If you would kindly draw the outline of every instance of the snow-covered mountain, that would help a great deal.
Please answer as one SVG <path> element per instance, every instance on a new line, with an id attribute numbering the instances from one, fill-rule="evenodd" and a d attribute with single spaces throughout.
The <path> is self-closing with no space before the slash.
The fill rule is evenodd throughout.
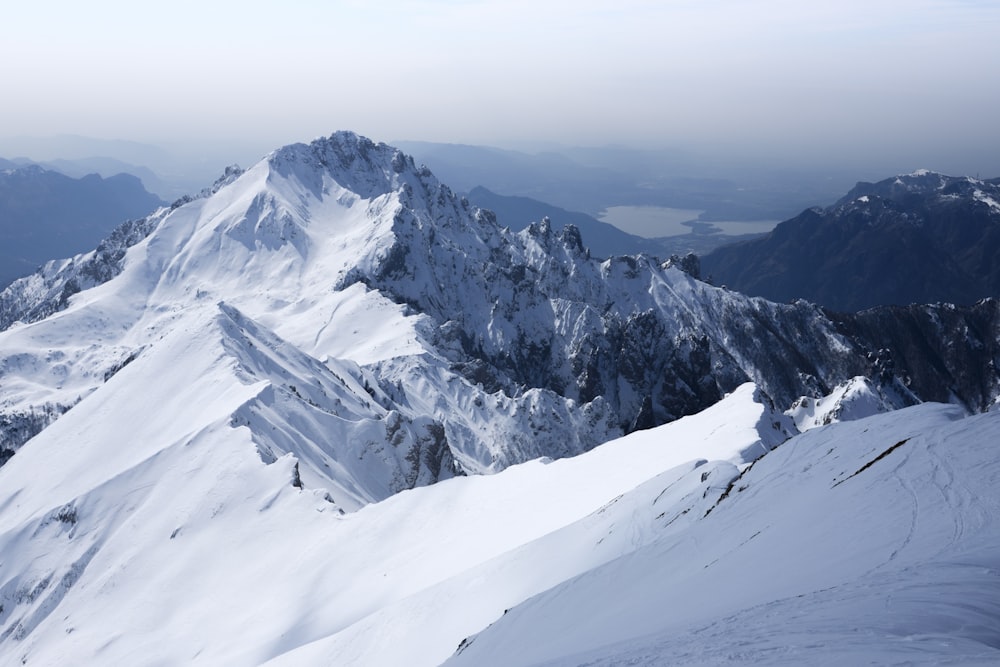
<path id="1" fill-rule="evenodd" d="M 912 541 L 884 528 L 906 513 L 886 489 L 885 475 L 911 489 L 940 453 L 939 440 L 954 448 L 954 511 L 921 515 L 920 528 L 936 535 L 951 515 L 990 535 L 997 412 L 962 419 L 997 399 L 998 305 L 989 300 L 970 310 L 940 307 L 835 320 L 805 301 L 781 306 L 697 281 L 688 262 L 640 256 L 594 260 L 574 227 L 556 231 L 545 219 L 516 234 L 454 194 L 401 152 L 346 132 L 281 149 L 244 172 L 233 168 L 205 192 L 121 228 L 94 252 L 49 264 L 0 293 L 0 442 L 7 460 L 0 470 L 0 662 L 130 664 L 438 664 L 509 609 L 547 591 L 616 564 L 707 542 L 730 578 L 747 542 L 746 515 L 781 526 L 764 543 L 772 560 L 794 549 L 808 503 L 838 503 L 822 484 L 880 480 L 879 490 L 849 496 L 876 505 L 854 535 L 862 564 L 814 576 L 803 570 L 777 596 L 863 582 L 864 564 L 898 574 L 894 554 Z M 907 563 L 978 550 L 966 559 L 977 568 L 998 554 L 991 540 L 970 535 L 948 541 L 948 551 L 909 550 Z M 992 606 L 970 606 L 987 631 L 941 629 L 962 640 L 958 655 L 991 654 Z M 701 608 L 699 619 L 717 619 L 773 601 L 759 586 L 740 598 Z M 595 651 L 637 636 L 619 623 L 573 650 Z M 967 577 L 947 571 L 934 581 L 963 591 L 992 581 L 977 569 Z M 464 661 L 505 635 L 500 622 L 455 657 Z M 531 660 L 570 656 L 531 639 L 523 644 Z M 876 465 L 896 451 L 916 460 L 913 469 Z M 848 540 L 847 513 L 833 513 L 830 534 Z M 628 625 L 651 633 L 675 630 L 676 613 L 657 625 Z M 891 444 L 929 433 L 920 447 L 886 451 Z M 938 393 L 952 406 L 908 406 Z M 694 559 L 683 567 L 710 569 L 715 561 Z M 798 428 L 807 433 L 769 454 Z M 785 503 L 802 512 L 790 517 L 775 511 Z"/>
<path id="2" fill-rule="evenodd" d="M 493 192 L 482 186 L 477 186 L 468 191 L 467 198 L 478 207 L 488 209 L 496 214 L 498 221 L 503 225 L 519 231 L 545 218 L 550 218 L 553 229 L 557 231 L 568 224 L 574 225 L 586 240 L 589 247 L 602 256 L 640 254 L 662 254 L 662 247 L 658 242 L 630 234 L 585 213 L 563 209 L 529 197 L 503 195 Z"/>
<path id="3" fill-rule="evenodd" d="M 778 225 L 768 236 L 719 248 L 703 257 L 706 275 L 711 274 L 716 282 L 747 293 L 781 301 L 803 298 L 837 310 L 854 311 L 875 306 L 936 302 L 968 304 L 1000 293 L 1000 180 L 949 176 L 923 170 L 873 183 L 861 182 L 835 204 L 825 209 L 812 208 Z"/>
<path id="4" fill-rule="evenodd" d="M 573 226 L 556 232 L 545 219 L 516 234 L 497 226 L 490 212 L 473 207 L 396 149 L 347 132 L 280 149 L 244 173 L 234 168 L 200 196 L 124 226 L 94 253 L 49 264 L 0 295 L 0 368 L 4 381 L 0 443 L 9 454 L 60 414 L 101 389 L 127 363 L 139 393 L 159 375 L 142 370 L 160 341 L 181 333 L 217 341 L 235 371 L 229 381 L 238 386 L 268 383 L 256 399 L 272 411 L 255 421 L 242 413 L 263 414 L 264 407 L 217 415 L 250 426 L 265 461 L 291 452 L 312 462 L 301 471 L 307 482 L 338 489 L 334 497 L 347 508 L 456 474 L 491 472 L 534 457 L 575 455 L 624 432 L 660 424 L 704 408 L 750 379 L 781 408 L 803 395 L 821 396 L 854 376 L 868 376 L 904 406 L 948 387 L 948 399 L 974 410 L 985 409 L 999 392 L 998 372 L 987 363 L 997 353 L 997 303 L 980 307 L 994 327 L 956 326 L 884 339 L 856 323 L 832 319 L 805 301 L 783 306 L 709 286 L 678 267 L 684 263 L 638 255 L 594 260 Z M 906 346 L 952 349 L 956 343 L 971 350 L 973 359 L 912 359 Z M 205 369 L 179 355 L 177 372 L 197 384 Z M 274 436 L 274 421 L 287 422 L 283 437 Z M 367 436 L 351 435 L 363 423 Z"/>

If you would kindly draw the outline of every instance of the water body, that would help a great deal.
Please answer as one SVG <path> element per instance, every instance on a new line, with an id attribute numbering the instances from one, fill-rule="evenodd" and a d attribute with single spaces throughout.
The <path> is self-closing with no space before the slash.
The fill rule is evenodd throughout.
<path id="1" fill-rule="evenodd" d="M 733 235 L 764 233 L 770 232 L 779 221 L 731 221 L 709 222 L 698 220 L 703 210 L 673 208 L 654 206 L 616 206 L 607 208 L 599 214 L 599 219 L 629 233 L 646 238 L 657 238 L 691 234 L 708 235 L 714 234 Z"/>

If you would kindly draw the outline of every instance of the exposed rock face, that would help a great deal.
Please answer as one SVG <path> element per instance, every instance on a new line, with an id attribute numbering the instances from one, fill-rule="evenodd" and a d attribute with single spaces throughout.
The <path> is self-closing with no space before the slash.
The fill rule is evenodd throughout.
<path id="1" fill-rule="evenodd" d="M 839 331 L 848 338 L 867 347 L 874 362 L 874 379 L 898 378 L 924 401 L 959 402 L 974 411 L 988 410 L 1000 391 L 996 369 L 1000 360 L 1000 302 L 996 299 L 985 299 L 969 307 L 958 307 L 946 304 L 869 309 L 853 315 L 833 315 Z"/>

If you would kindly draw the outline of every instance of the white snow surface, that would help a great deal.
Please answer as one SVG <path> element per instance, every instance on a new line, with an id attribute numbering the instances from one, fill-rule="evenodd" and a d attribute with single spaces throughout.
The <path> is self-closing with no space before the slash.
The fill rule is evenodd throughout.
<path id="1" fill-rule="evenodd" d="M 101 401 L 84 402 L 40 434 L 0 470 L 0 604 L 0 664 L 256 664 L 275 658 L 279 664 L 439 664 L 461 641 L 528 597 L 640 546 L 661 530 L 653 516 L 666 512 L 678 528 L 706 511 L 748 460 L 764 450 L 757 427 L 767 431 L 774 416 L 755 400 L 751 384 L 705 412 L 647 432 L 638 432 L 573 459 L 528 462 L 493 476 L 459 478 L 401 494 L 343 516 L 318 492 L 293 487 L 294 462 L 289 455 L 271 467 L 262 464 L 247 430 L 211 417 L 253 399 L 266 383 L 237 387 L 226 382 L 234 367 L 214 342 L 197 343 L 176 337 L 162 351 L 136 361 L 110 381 Z M 188 354 L 203 359 L 216 391 L 184 396 L 170 380 L 140 401 L 164 407 L 154 417 L 121 429 L 113 416 L 136 403 L 124 376 L 140 364 L 170 363 L 173 345 L 189 345 Z"/>
<path id="2" fill-rule="evenodd" d="M 755 401 L 751 384 L 700 414 L 611 442 L 575 458 L 527 462 L 494 475 L 450 479 L 342 514 L 318 492 L 294 486 L 295 462 L 290 455 L 264 466 L 248 430 L 212 416 L 252 400 L 268 383 L 236 385 L 227 381 L 236 368 L 215 342 L 193 343 L 177 335 L 157 352 L 139 358 L 110 380 L 101 400 L 83 402 L 34 439 L 0 470 L 0 664 L 269 665 L 437 665 L 448 659 L 466 638 L 481 632 L 454 659 L 456 664 L 492 665 L 575 664 L 989 664 L 1000 657 L 1000 552 L 995 445 L 1000 439 L 1000 411 L 967 418 L 955 407 L 930 404 L 814 429 L 774 448 L 776 414 Z M 192 344 L 216 390 L 183 397 L 171 380 L 143 400 L 164 406 L 161 419 L 137 420 L 130 429 L 117 428 L 116 415 L 135 406 L 126 374 L 172 360 L 171 346 Z"/>
<path id="3" fill-rule="evenodd" d="M 974 198 L 988 205 L 992 211 L 1000 212 L 1000 202 L 978 189 L 974 193 Z"/>
<path id="4" fill-rule="evenodd" d="M 900 408 L 905 404 L 875 387 L 869 379 L 860 375 L 835 388 L 829 395 L 820 398 L 800 397 L 785 414 L 791 418 L 799 432 L 836 422 L 856 420 Z"/>
<path id="5" fill-rule="evenodd" d="M 926 404 L 870 418 L 813 429 L 765 456 L 737 481 L 736 488 L 709 516 L 557 586 L 515 608 L 468 642 L 447 665 L 559 666 L 764 664 L 769 665 L 991 665 L 1000 663 L 1000 500 L 995 490 L 1000 474 L 995 444 L 1000 441 L 1000 413 L 966 417 L 954 406 Z"/>

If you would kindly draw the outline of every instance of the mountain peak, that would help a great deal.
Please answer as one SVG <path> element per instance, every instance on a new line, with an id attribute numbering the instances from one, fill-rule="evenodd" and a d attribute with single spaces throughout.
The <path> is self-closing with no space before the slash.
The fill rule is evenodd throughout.
<path id="1" fill-rule="evenodd" d="M 363 198 L 369 199 L 398 190 L 407 182 L 413 185 L 422 180 L 427 185 L 439 185 L 426 167 L 417 168 L 412 157 L 393 147 L 381 142 L 377 143 L 368 138 L 349 131 L 338 131 L 327 137 L 318 138 L 308 144 L 299 143 L 286 146 L 271 153 L 266 159 L 271 168 L 282 176 L 294 176 L 304 183 L 315 183 L 318 175 L 326 173 L 342 186 Z"/>
<path id="2" fill-rule="evenodd" d="M 2 170 L 4 174 L 10 176 L 36 176 L 44 174 L 48 171 L 40 165 L 36 164 L 26 164 L 22 165 L 14 163 L 8 163 L 14 165 Z"/>
<path id="3" fill-rule="evenodd" d="M 838 207 L 854 202 L 865 197 L 876 198 L 910 206 L 922 200 L 926 203 L 941 199 L 954 199 L 958 197 L 973 197 L 977 191 L 992 196 L 998 189 L 995 183 L 964 176 L 951 176 L 923 169 L 907 174 L 902 174 L 873 183 L 861 181 L 846 195 L 833 206 Z"/>

